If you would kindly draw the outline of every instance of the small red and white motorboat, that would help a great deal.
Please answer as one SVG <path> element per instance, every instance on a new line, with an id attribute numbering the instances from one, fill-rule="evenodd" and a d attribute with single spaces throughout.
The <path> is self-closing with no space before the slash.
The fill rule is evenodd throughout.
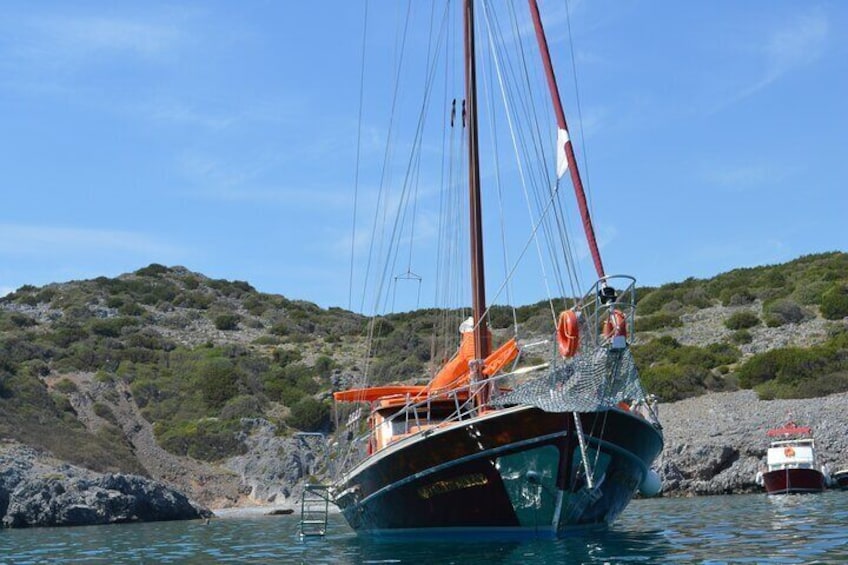
<path id="1" fill-rule="evenodd" d="M 766 433 L 772 440 L 767 453 L 767 471 L 757 473 L 757 483 L 764 487 L 768 494 L 780 494 L 821 492 L 825 490 L 828 480 L 824 472 L 818 467 L 814 441 L 811 428 L 807 426 L 798 426 L 791 421 L 782 427 L 770 430 Z"/>

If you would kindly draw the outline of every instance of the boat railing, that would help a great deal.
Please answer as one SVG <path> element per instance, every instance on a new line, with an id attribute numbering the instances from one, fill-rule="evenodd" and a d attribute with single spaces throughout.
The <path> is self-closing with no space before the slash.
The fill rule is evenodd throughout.
<path id="1" fill-rule="evenodd" d="M 580 315 L 580 349 L 595 348 L 606 345 L 622 347 L 628 343 L 633 335 L 636 304 L 635 278 L 628 275 L 610 275 L 598 280 L 584 297 L 576 304 Z M 622 322 L 623 326 L 617 327 Z"/>
<path id="2" fill-rule="evenodd" d="M 377 406 L 372 409 L 372 419 L 378 413 L 392 410 L 392 414 L 383 416 L 377 425 L 390 432 L 387 437 L 374 429 L 368 429 L 350 440 L 351 445 L 366 446 L 373 441 L 375 435 L 380 436 L 370 449 L 353 449 L 363 455 L 383 448 L 398 440 L 439 427 L 449 426 L 477 415 L 483 410 L 478 400 L 484 386 L 494 395 L 500 394 L 500 389 L 515 375 L 527 372 L 526 371 L 500 374 L 487 378 L 484 382 L 472 383 L 468 385 L 422 395 L 420 399 L 410 393 L 395 398 L 396 406 L 386 407 Z M 451 406 L 450 411 L 446 411 L 446 406 Z"/>

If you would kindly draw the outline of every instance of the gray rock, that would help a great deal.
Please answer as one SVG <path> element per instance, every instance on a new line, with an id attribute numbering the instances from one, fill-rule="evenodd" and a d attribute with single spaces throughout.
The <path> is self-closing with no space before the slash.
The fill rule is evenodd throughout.
<path id="1" fill-rule="evenodd" d="M 14 445 L 0 448 L 0 498 L 0 522 L 4 527 L 69 526 L 148 521 L 194 519 L 212 516 L 210 511 L 193 503 L 184 495 L 162 483 L 135 475 L 101 474 L 65 464 L 43 455 L 28 447 Z"/>

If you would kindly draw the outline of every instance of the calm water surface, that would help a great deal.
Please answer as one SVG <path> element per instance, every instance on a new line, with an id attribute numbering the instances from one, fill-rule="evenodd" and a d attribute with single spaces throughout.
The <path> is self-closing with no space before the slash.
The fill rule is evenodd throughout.
<path id="1" fill-rule="evenodd" d="M 833 491 L 822 494 L 769 497 L 763 494 L 681 499 L 639 500 L 632 502 L 618 522 L 607 530 L 562 540 L 462 542 L 375 542 L 355 536 L 340 515 L 332 515 L 329 536 L 301 541 L 297 535 L 298 516 L 239 516 L 214 518 L 208 525 L 198 521 L 50 529 L 0 530 L 0 564 L 70 563 L 212 563 L 397 564 L 439 563 L 465 565 L 512 563 L 848 563 L 848 492 Z"/>

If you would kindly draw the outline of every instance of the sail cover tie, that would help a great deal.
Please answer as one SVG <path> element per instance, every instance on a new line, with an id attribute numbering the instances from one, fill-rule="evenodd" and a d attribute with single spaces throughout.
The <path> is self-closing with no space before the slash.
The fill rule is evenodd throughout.
<path id="1" fill-rule="evenodd" d="M 564 176 L 568 169 L 568 161 L 566 153 L 566 144 L 570 142 L 570 138 L 567 130 L 559 127 L 557 137 L 557 149 L 556 153 L 557 157 L 557 166 L 556 168 L 557 178 L 560 179 Z"/>

